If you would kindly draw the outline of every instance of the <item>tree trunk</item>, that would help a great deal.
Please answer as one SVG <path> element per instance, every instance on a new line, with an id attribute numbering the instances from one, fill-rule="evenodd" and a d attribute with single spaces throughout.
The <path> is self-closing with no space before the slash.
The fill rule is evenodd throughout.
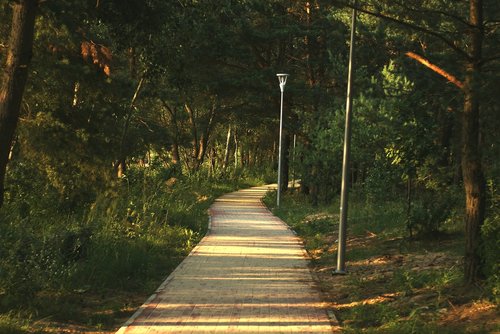
<path id="1" fill-rule="evenodd" d="M 198 138 L 197 126 L 194 113 L 187 103 L 186 103 L 184 107 L 188 115 L 189 122 L 191 129 L 192 139 L 191 137 L 192 149 L 192 161 L 190 164 L 190 171 L 193 172 L 196 168 L 195 163 L 196 165 L 199 153 Z"/>
<path id="2" fill-rule="evenodd" d="M 210 155 L 210 174 L 211 176 L 215 176 L 217 159 L 217 155 L 216 151 L 214 147 L 212 147 Z"/>
<path id="3" fill-rule="evenodd" d="M 181 165 L 180 164 L 180 161 L 179 146 L 177 138 L 174 141 L 174 142 L 171 147 L 172 151 L 172 163 L 177 166 Z"/>
<path id="4" fill-rule="evenodd" d="M 407 204 L 406 221 L 407 229 L 408 229 L 410 241 L 411 240 L 413 239 L 413 227 L 411 215 L 412 205 L 412 172 L 408 173 L 407 186 Z"/>
<path id="5" fill-rule="evenodd" d="M 237 131 L 234 131 L 234 157 L 235 169 L 239 168 L 238 167 L 238 157 L 239 145 L 238 140 Z"/>
<path id="6" fill-rule="evenodd" d="M 318 169 L 317 164 L 318 163 L 314 162 L 310 172 L 310 177 L 312 182 L 309 185 L 309 194 L 311 198 L 311 203 L 313 207 L 317 207 L 318 206 L 319 198 L 319 187 L 317 179 L 318 177 Z"/>
<path id="7" fill-rule="evenodd" d="M 483 7 L 482 0 L 470 0 L 470 23 L 473 27 L 470 31 L 470 60 L 466 65 L 466 76 L 464 86 L 464 108 L 462 116 L 462 173 L 466 198 L 465 219 L 466 241 L 465 258 L 464 279 L 467 284 L 471 284 L 477 281 L 479 277 L 480 261 L 479 252 L 481 227 L 484 221 L 485 209 L 485 181 L 482 169 L 479 138 L 480 130 L 479 85 L 480 65 L 482 55 L 483 23 Z"/>
<path id="8" fill-rule="evenodd" d="M 118 178 L 122 178 L 125 174 L 126 176 L 127 168 L 126 159 L 124 158 L 119 161 L 118 162 L 116 168 L 116 173 Z"/>
<path id="9" fill-rule="evenodd" d="M 13 3 L 13 12 L 10 37 L 9 38 L 9 47 L 7 52 L 5 68 L 1 79 L 0 102 L 0 207 L 2 206 L 4 197 L 4 186 L 6 169 L 13 139 L 19 118 L 22 99 L 28 75 L 28 69 L 32 56 L 32 52 L 35 20 L 37 7 L 37 0 L 20 0 Z"/>
<path id="10" fill-rule="evenodd" d="M 211 110 L 207 124 L 199 139 L 198 148 L 197 150 L 198 154 L 196 157 L 196 170 L 198 170 L 202 165 L 204 161 L 206 153 L 208 149 L 208 145 L 213 125 L 216 113 L 215 105 Z"/>
<path id="11" fill-rule="evenodd" d="M 223 170 L 225 171 L 227 167 L 229 160 L 230 149 L 231 133 L 231 126 L 229 126 L 226 140 L 226 144 L 224 157 L 223 166 Z"/>
<path id="12" fill-rule="evenodd" d="M 465 263 L 465 281 L 469 284 L 477 281 L 480 267 L 480 259 L 478 253 L 480 242 L 480 230 L 484 220 L 485 208 L 485 182 L 482 170 L 479 141 L 479 104 L 477 100 L 477 94 L 474 88 L 466 86 L 465 98 L 462 127 L 462 175 L 464 184 L 466 200 L 465 220 L 466 238 Z M 468 69 L 472 72 L 467 74 L 466 85 L 470 82 L 473 86 L 473 76 L 478 75 L 474 69 Z"/>
<path id="13" fill-rule="evenodd" d="M 117 177 L 120 178 L 123 176 L 126 170 L 126 162 L 128 146 L 128 131 L 132 118 L 135 107 L 135 102 L 137 99 L 142 87 L 144 80 L 143 76 L 139 81 L 134 94 L 131 101 L 128 112 L 122 132 L 119 149 L 118 157 L 115 162 L 114 167 Z"/>
<path id="14" fill-rule="evenodd" d="M 181 159 L 179 149 L 179 127 L 177 117 L 177 110 L 175 107 L 171 107 L 168 103 L 163 100 L 160 100 L 170 116 L 170 122 L 165 117 L 164 122 L 165 126 L 170 126 L 174 133 L 172 140 L 173 142 L 171 146 L 171 161 L 174 166 L 176 173 L 181 173 L 182 170 L 181 165 Z"/>
<path id="15" fill-rule="evenodd" d="M 277 168 L 276 161 L 276 157 L 277 145 L 276 141 L 277 140 L 273 141 L 273 146 L 271 156 L 271 164 L 273 168 L 273 169 Z"/>

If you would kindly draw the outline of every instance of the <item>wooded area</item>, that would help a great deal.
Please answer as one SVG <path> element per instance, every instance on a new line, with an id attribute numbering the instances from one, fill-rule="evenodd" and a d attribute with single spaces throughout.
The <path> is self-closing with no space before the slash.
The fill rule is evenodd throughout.
<path id="1" fill-rule="evenodd" d="M 193 208 L 177 198 L 182 191 L 200 203 L 229 187 L 243 180 L 276 181 L 280 95 L 276 73 L 290 73 L 285 92 L 283 182 L 301 178 L 301 191 L 314 206 L 339 200 L 351 8 L 359 10 L 355 47 L 354 108 L 351 171 L 352 188 L 371 204 L 399 198 L 405 205 L 405 228 L 408 239 L 438 235 L 445 223 L 461 227 L 465 240 L 463 275 L 464 284 L 485 286 L 492 298 L 499 298 L 500 182 L 500 94 L 500 2 L 496 0 L 362 1 L 314 1 L 210 0 L 204 1 L 80 0 L 76 1 L 0 0 L 0 59 L 3 67 L 0 96 L 0 312 L 23 308 L 33 296 L 45 291 L 93 289 L 98 282 L 111 287 L 112 273 L 88 269 L 97 266 L 91 259 L 122 258 L 130 241 L 146 252 L 155 247 L 172 250 L 172 257 L 181 257 L 203 233 L 203 227 L 183 214 Z M 151 241 L 161 237 L 181 244 L 158 245 Z"/>

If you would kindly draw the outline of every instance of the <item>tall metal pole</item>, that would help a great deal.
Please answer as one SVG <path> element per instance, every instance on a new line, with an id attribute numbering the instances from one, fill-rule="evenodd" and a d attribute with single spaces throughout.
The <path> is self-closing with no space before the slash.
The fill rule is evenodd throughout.
<path id="1" fill-rule="evenodd" d="M 280 112 L 280 118 L 279 141 L 279 146 L 278 169 L 278 174 L 277 195 L 277 207 L 280 206 L 282 182 L 282 142 L 283 120 L 283 99 L 285 86 L 288 74 L 277 74 L 278 79 L 279 79 L 281 95 Z"/>
<path id="2" fill-rule="evenodd" d="M 350 42 L 348 73 L 347 95 L 345 127 L 344 146 L 343 158 L 341 191 L 340 210 L 339 235 L 338 238 L 338 248 L 337 267 L 333 274 L 345 274 L 345 259 L 346 237 L 346 231 L 348 207 L 349 166 L 350 160 L 351 125 L 352 121 L 352 81 L 353 77 L 352 73 L 353 65 L 354 37 L 355 37 L 356 21 L 357 12 L 355 8 L 352 11 L 351 31 Z M 356 1 L 354 1 L 354 8 L 356 5 Z"/>

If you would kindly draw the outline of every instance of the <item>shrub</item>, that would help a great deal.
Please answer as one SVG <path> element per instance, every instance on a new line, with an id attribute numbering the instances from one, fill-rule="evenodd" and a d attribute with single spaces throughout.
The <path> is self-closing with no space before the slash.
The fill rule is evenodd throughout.
<path id="1" fill-rule="evenodd" d="M 410 214 L 407 224 L 411 236 L 414 230 L 418 234 L 428 236 L 440 231 L 441 226 L 451 215 L 454 204 L 452 200 L 448 194 L 444 192 L 439 193 L 439 192 L 427 190 L 424 193 L 420 194 L 418 198 L 412 203 Z"/>
<path id="2" fill-rule="evenodd" d="M 483 259 L 482 270 L 483 274 L 487 277 L 487 285 L 492 294 L 492 296 L 496 303 L 500 303 L 500 263 L 498 260 L 498 256 L 500 248 L 500 206 L 500 196 L 496 193 L 491 181 L 489 187 L 491 200 L 490 215 L 486 218 L 481 230 L 481 239 L 482 237 L 481 254 Z"/>

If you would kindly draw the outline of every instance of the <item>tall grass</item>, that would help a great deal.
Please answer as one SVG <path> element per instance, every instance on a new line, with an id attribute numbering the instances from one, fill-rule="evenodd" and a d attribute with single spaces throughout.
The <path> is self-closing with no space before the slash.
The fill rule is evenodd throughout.
<path id="1" fill-rule="evenodd" d="M 7 203 L 0 212 L 0 332 L 12 333 L 16 332 L 6 319 L 12 318 L 12 311 L 21 312 L 24 317 L 64 319 L 71 320 L 82 317 L 78 310 L 86 296 L 104 291 L 135 292 L 146 295 L 153 291 L 189 252 L 206 232 L 208 223 L 207 210 L 215 198 L 227 192 L 259 183 L 258 179 L 250 177 L 248 182 L 244 171 L 226 178 L 209 176 L 203 172 L 195 175 L 173 177 L 166 171 L 160 168 L 136 168 L 129 171 L 127 177 L 109 187 L 92 201 L 69 210 L 59 210 L 59 203 L 52 201 L 56 197 L 49 192 L 38 197 L 38 203 L 31 197 Z M 27 325 L 23 323 L 17 326 L 20 333 Z M 27 212 L 22 207 L 30 207 Z"/>
<path id="2" fill-rule="evenodd" d="M 302 236 L 307 238 L 319 234 L 333 233 L 338 230 L 339 216 L 338 198 L 331 202 L 335 204 L 325 204 L 317 206 L 311 204 L 307 196 L 297 192 L 292 192 L 286 195 L 284 199 L 284 204 L 279 208 L 275 208 L 275 202 L 276 192 L 269 192 L 264 199 L 267 206 L 273 210 L 273 212 L 285 221 Z M 348 226 L 350 235 L 363 235 L 369 232 L 379 234 L 386 236 L 399 236 L 405 233 L 405 205 L 404 201 L 394 199 L 376 202 L 368 201 L 356 194 L 352 194 L 349 204 L 349 211 Z"/>

